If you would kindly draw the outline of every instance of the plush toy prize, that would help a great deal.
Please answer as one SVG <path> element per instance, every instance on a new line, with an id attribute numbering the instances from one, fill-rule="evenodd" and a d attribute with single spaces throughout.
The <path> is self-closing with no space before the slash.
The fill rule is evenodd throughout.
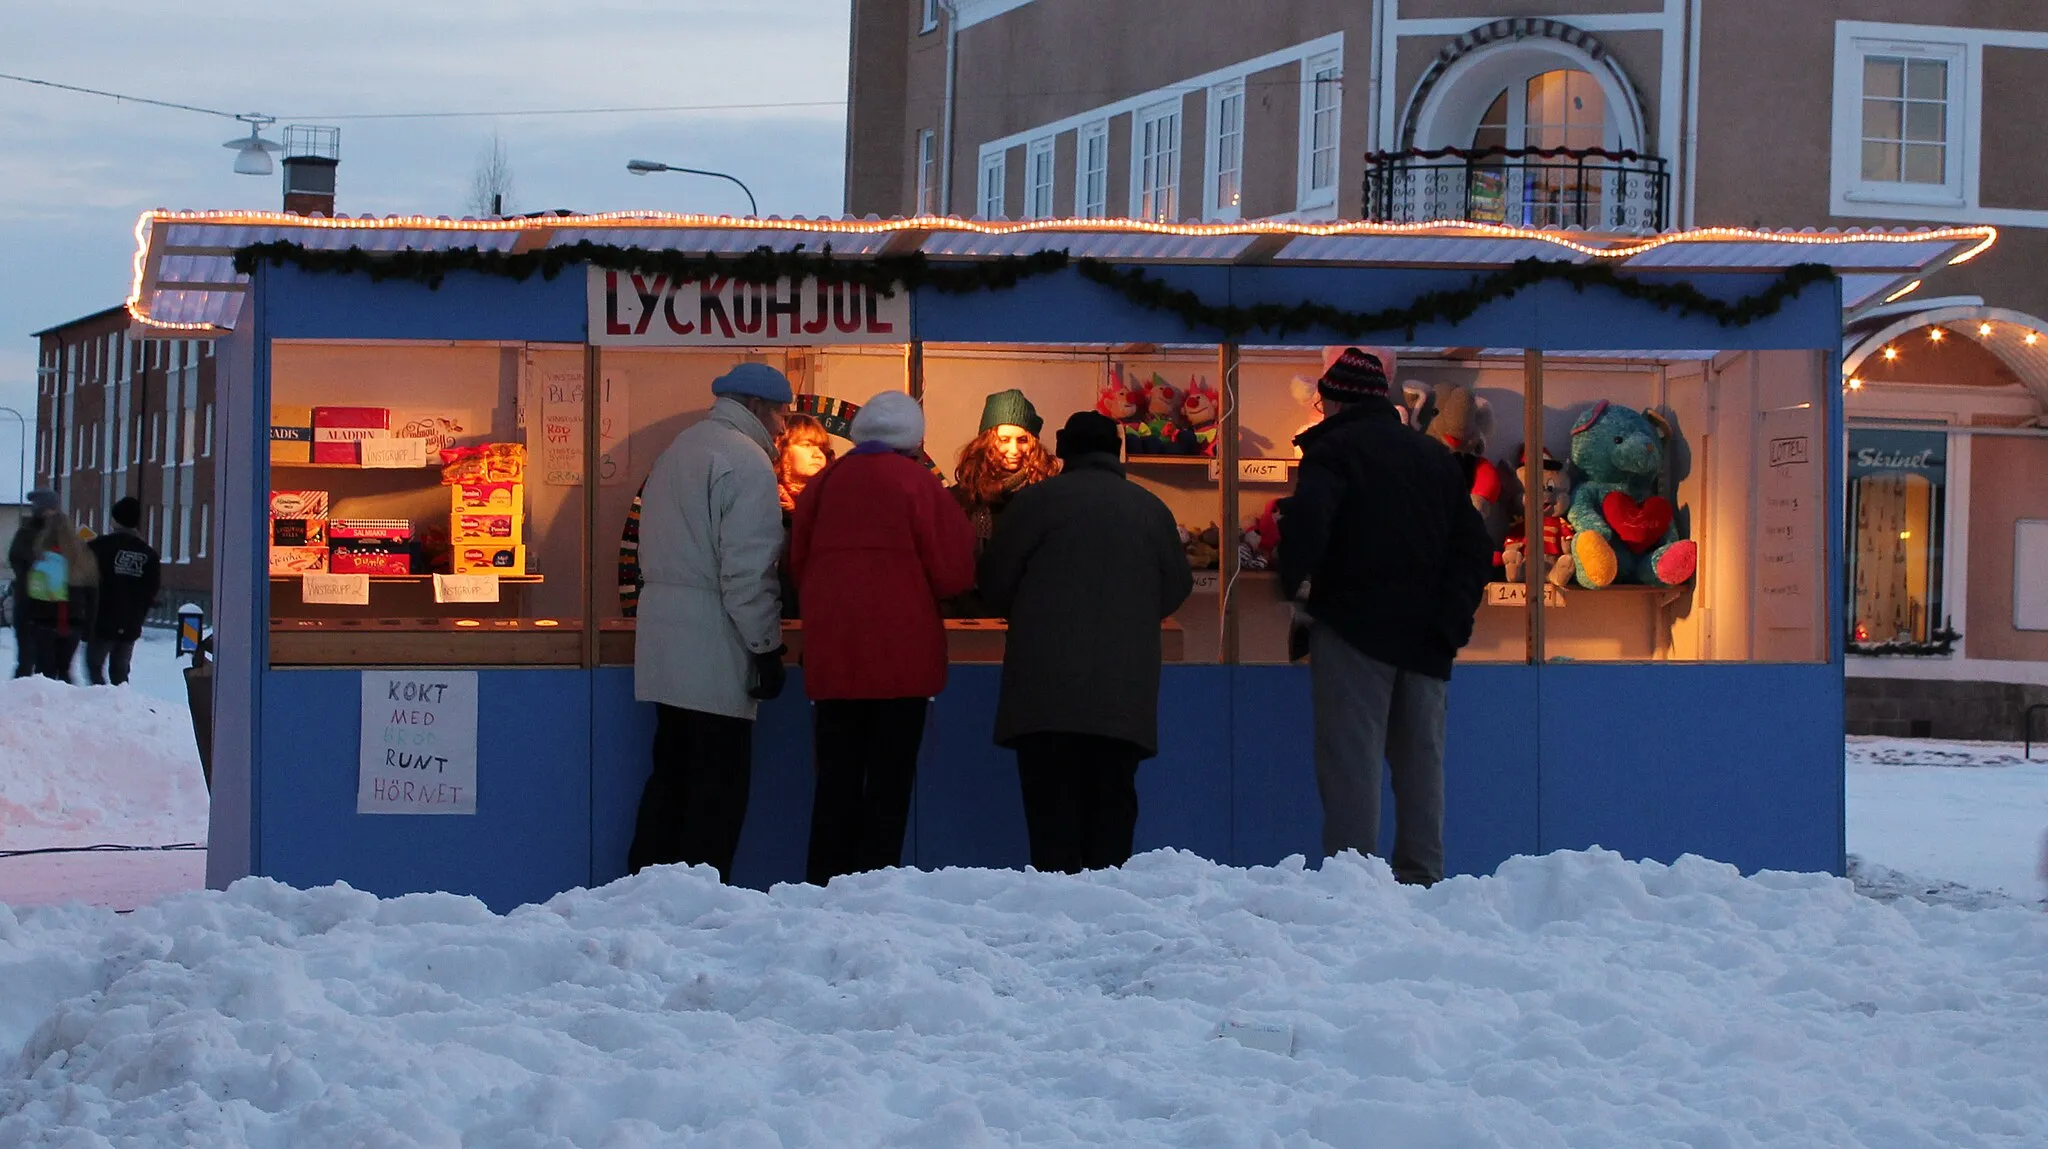
<path id="1" fill-rule="evenodd" d="M 1215 456 L 1218 433 L 1218 398 L 1215 390 L 1201 377 L 1192 378 L 1181 405 L 1182 428 L 1180 440 L 1187 454 L 1209 457 Z"/>
<path id="2" fill-rule="evenodd" d="M 1661 492 L 1665 455 L 1672 432 L 1667 421 L 1653 412 L 1635 410 L 1601 401 L 1583 411 L 1572 428 L 1570 460 L 1584 478 L 1573 495 L 1568 520 L 1574 534 L 1571 548 L 1578 585 L 1594 590 L 1618 583 L 1670 586 L 1680 585 L 1694 576 L 1697 560 L 1696 543 L 1681 536 L 1672 500 Z"/>
<path id="3" fill-rule="evenodd" d="M 1493 515 L 1505 489 L 1499 468 L 1485 457 L 1486 439 L 1492 428 L 1492 406 L 1466 386 L 1442 382 L 1430 387 L 1410 383 L 1402 386 L 1410 423 L 1451 450 L 1465 467 L 1472 503 L 1486 521 L 1490 531 L 1498 529 Z"/>
<path id="4" fill-rule="evenodd" d="M 1529 467 L 1525 443 L 1517 455 L 1517 467 L 1525 484 L 1539 484 L 1542 495 L 1541 543 L 1545 577 L 1551 584 L 1562 587 L 1570 584 L 1576 565 L 1570 551 L 1573 530 L 1567 518 L 1571 508 L 1569 479 L 1561 462 L 1546 449 L 1541 450 L 1541 478 Z M 1512 583 L 1523 582 L 1528 556 L 1527 526 L 1523 516 L 1517 515 L 1506 535 L 1498 564 L 1502 566 L 1505 579 Z"/>

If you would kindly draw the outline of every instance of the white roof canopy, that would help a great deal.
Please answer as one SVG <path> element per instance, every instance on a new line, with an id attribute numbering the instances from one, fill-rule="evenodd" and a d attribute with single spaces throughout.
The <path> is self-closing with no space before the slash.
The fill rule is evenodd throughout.
<path id="1" fill-rule="evenodd" d="M 139 219 L 130 312 L 144 327 L 206 335 L 234 328 L 249 278 L 233 270 L 233 254 L 247 246 L 284 240 L 312 249 L 387 252 L 465 249 L 524 253 L 586 242 L 654 251 L 737 255 L 764 247 L 777 251 L 830 249 L 843 257 L 920 253 L 938 259 L 975 259 L 1064 250 L 1073 257 L 1132 263 L 1458 268 L 1491 271 L 1528 258 L 1609 264 L 1647 272 L 1775 272 L 1803 262 L 1826 263 L 1842 277 L 1845 307 L 1855 308 L 1938 266 L 1966 261 L 1990 246 L 1997 233 L 1987 226 L 1908 230 L 1788 231 L 1712 228 L 1645 237 L 1614 237 L 1460 222 L 1418 224 L 1328 223 L 1161 224 L 1107 219 L 989 222 L 930 217 L 900 220 L 742 218 L 646 213 L 480 220 L 415 217 L 322 218 L 273 213 L 152 211 Z"/>

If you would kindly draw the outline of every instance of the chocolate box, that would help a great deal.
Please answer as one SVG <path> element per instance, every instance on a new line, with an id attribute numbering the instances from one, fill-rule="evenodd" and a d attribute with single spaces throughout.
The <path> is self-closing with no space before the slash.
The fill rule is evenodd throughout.
<path id="1" fill-rule="evenodd" d="M 334 540 L 365 541 L 410 542 L 414 535 L 413 525 L 409 519 L 333 519 L 329 525 L 329 537 Z"/>
<path id="2" fill-rule="evenodd" d="M 523 517 L 517 513 L 495 514 L 462 512 L 458 511 L 451 516 L 451 539 L 457 545 L 517 545 L 523 542 Z"/>
<path id="3" fill-rule="evenodd" d="M 315 518 L 271 519 L 271 546 L 279 548 L 325 547 L 328 541 L 328 520 Z"/>
<path id="4" fill-rule="evenodd" d="M 304 464 L 312 461 L 312 407 L 273 407 L 270 428 L 270 461 L 274 464 Z"/>
<path id="5" fill-rule="evenodd" d="M 270 517 L 274 519 L 324 519 L 329 516 L 330 496 L 328 491 L 291 490 L 273 490 L 270 494 Z"/>
<path id="6" fill-rule="evenodd" d="M 390 412 L 387 408 L 318 406 L 312 409 L 313 422 L 312 461 L 319 463 L 355 464 L 361 461 L 357 445 L 364 439 L 390 437 Z"/>
<path id="7" fill-rule="evenodd" d="M 335 540 L 330 547 L 330 571 L 337 574 L 404 575 L 411 573 L 411 558 L 409 544 L 387 540 Z"/>
<path id="8" fill-rule="evenodd" d="M 452 509 L 455 513 L 467 513 L 516 514 L 522 511 L 524 503 L 523 483 L 509 481 L 491 482 L 463 481 L 451 485 Z"/>
<path id="9" fill-rule="evenodd" d="M 476 574 L 491 573 L 508 576 L 524 574 L 526 569 L 525 546 L 498 546 L 456 545 L 453 549 L 453 565 L 455 574 Z"/>
<path id="10" fill-rule="evenodd" d="M 330 553 L 327 547 L 272 547 L 269 553 L 269 574 L 274 575 L 295 575 L 311 573 L 329 573 Z"/>

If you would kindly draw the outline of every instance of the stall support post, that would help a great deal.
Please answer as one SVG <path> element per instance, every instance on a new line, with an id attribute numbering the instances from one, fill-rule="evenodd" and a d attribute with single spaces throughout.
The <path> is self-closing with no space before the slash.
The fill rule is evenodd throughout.
<path id="1" fill-rule="evenodd" d="M 583 498 L 584 508 L 582 532 L 586 599 L 582 629 L 583 646 L 582 665 L 586 671 L 599 666 L 599 622 L 600 586 L 598 549 L 595 544 L 599 506 L 599 486 L 598 466 L 602 451 L 601 399 L 600 390 L 603 385 L 601 347 L 586 343 L 584 359 L 584 391 Z"/>
<path id="2" fill-rule="evenodd" d="M 905 354 L 906 388 L 908 394 L 921 403 L 924 396 L 925 387 L 923 345 L 922 340 L 911 340 L 906 345 Z"/>
<path id="3" fill-rule="evenodd" d="M 1227 666 L 1237 664 L 1240 656 L 1239 615 L 1234 603 L 1234 592 L 1240 572 L 1237 548 L 1234 544 L 1239 513 L 1239 386 L 1240 346 L 1232 341 L 1219 345 L 1218 372 L 1222 405 L 1217 454 L 1221 503 L 1219 561 L 1219 661 Z"/>
<path id="4" fill-rule="evenodd" d="M 1544 411 L 1543 388 L 1543 351 L 1526 348 L 1524 364 L 1524 474 L 1516 477 L 1522 480 L 1525 564 L 1526 663 L 1535 664 L 1542 660 L 1544 648 L 1544 601 L 1546 586 L 1542 528 L 1544 508 L 1541 475 Z"/>

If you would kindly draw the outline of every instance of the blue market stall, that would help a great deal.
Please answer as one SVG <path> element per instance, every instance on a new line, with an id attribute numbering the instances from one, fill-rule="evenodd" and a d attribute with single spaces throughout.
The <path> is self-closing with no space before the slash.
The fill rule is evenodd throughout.
<path id="1" fill-rule="evenodd" d="M 1644 412 L 1661 449 L 1619 513 L 1690 540 L 1695 569 L 1673 585 L 1603 585 L 1509 546 L 1452 685 L 1447 770 L 1449 867 L 1484 874 L 1512 855 L 1602 845 L 1636 858 L 1698 853 L 1749 869 L 1842 870 L 1841 333 L 1843 311 L 1989 244 L 1984 229 L 1803 235 L 1717 230 L 1631 241 L 1477 225 L 1154 225 L 1124 221 L 761 221 L 651 215 L 474 221 L 155 213 L 145 219 L 133 312 L 160 332 L 221 340 L 211 885 L 255 873 L 303 886 L 340 880 L 381 894 L 440 889 L 475 894 L 499 909 L 620 876 L 651 742 L 652 709 L 632 700 L 631 529 L 636 488 L 662 447 L 709 406 L 708 381 L 741 359 L 774 362 L 827 427 L 878 390 L 907 389 L 926 403 L 930 451 L 949 474 L 990 392 L 1020 388 L 1053 423 L 1086 406 L 1126 419 L 1129 474 L 1164 498 L 1188 530 L 1199 590 L 1163 631 L 1162 754 L 1142 769 L 1138 848 L 1177 847 L 1245 866 L 1318 851 L 1306 667 L 1285 662 L 1286 611 L 1264 566 L 1261 514 L 1293 481 L 1293 435 L 1319 417 L 1307 387 L 1332 343 L 1385 346 L 1419 424 L 1469 399 L 1477 415 L 1458 444 L 1499 488 L 1476 489 L 1503 544 L 1514 519 L 1543 523 L 1553 479 L 1599 471 L 1603 412 Z M 1027 851 L 1013 760 L 989 742 L 1003 636 L 1000 620 L 951 623 L 955 666 L 930 718 L 904 862 L 919 866 L 1021 866 Z M 757 725 L 754 794 L 735 879 L 756 886 L 801 878 L 808 820 L 810 725 L 799 673 Z M 1520 454 L 1576 465 L 1518 472 Z"/>

